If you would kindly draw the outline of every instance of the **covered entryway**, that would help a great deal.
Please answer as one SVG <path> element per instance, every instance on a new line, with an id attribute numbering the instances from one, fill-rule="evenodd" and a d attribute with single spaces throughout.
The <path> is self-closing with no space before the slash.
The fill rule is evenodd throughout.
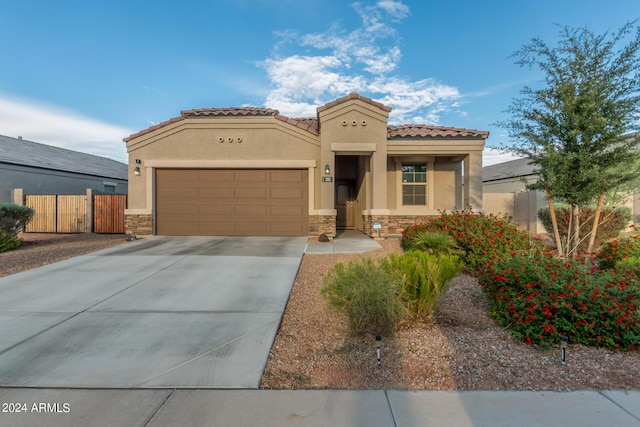
<path id="1" fill-rule="evenodd" d="M 258 169 L 237 170 L 223 169 L 157 169 L 156 174 L 156 234 L 162 235 L 281 236 L 306 236 L 308 232 L 308 170 Z"/>
<path id="2" fill-rule="evenodd" d="M 335 175 L 336 179 L 335 190 L 336 229 L 350 229 L 363 230 L 363 223 L 362 214 L 363 210 L 367 209 L 367 172 L 370 156 L 360 155 L 345 155 L 338 153 L 335 157 Z"/>

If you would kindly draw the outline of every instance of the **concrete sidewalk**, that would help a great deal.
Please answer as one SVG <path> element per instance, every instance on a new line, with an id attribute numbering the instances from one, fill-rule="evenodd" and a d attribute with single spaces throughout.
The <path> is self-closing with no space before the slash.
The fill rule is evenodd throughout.
<path id="1" fill-rule="evenodd" d="M 516 426 L 520 427 L 547 426 L 615 427 L 640 426 L 640 391 L 520 392 L 496 392 L 392 391 L 372 390 L 350 391 L 320 390 L 298 391 L 248 390 L 174 390 L 36 389 L 0 389 L 2 408 L 0 415 L 0 426 L 129 426 L 159 427 L 164 426 L 388 426 Z"/>
<path id="2" fill-rule="evenodd" d="M 305 253 L 316 254 L 349 253 L 361 253 L 381 249 L 381 245 L 374 239 L 357 230 L 339 230 L 335 238 L 329 242 L 324 242 L 310 241 L 305 249 Z"/>

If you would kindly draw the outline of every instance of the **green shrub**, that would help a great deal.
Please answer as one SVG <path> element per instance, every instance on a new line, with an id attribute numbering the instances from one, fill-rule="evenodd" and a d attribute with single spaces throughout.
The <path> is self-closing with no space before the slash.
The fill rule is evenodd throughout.
<path id="1" fill-rule="evenodd" d="M 596 248 L 600 247 L 605 241 L 617 237 L 627 226 L 632 217 L 631 210 L 627 207 L 619 207 L 615 208 L 607 207 L 603 207 L 601 214 L 595 241 L 594 246 Z M 582 240 L 577 249 L 583 253 L 587 250 L 589 241 L 588 234 L 592 229 L 595 216 L 595 208 L 592 207 L 580 208 L 580 235 Z M 558 225 L 558 231 L 563 242 L 566 241 L 571 220 L 571 208 L 566 205 L 553 206 L 556 213 Z M 537 214 L 545 229 L 550 236 L 554 235 L 549 206 L 539 209 Z"/>
<path id="2" fill-rule="evenodd" d="M 640 257 L 640 235 L 635 233 L 633 234 L 619 237 L 608 241 L 603 244 L 597 257 L 600 268 L 612 268 L 616 266 L 619 261 L 627 258 Z"/>
<path id="3" fill-rule="evenodd" d="M 28 207 L 10 203 L 8 204 L 0 204 L 0 231 L 8 235 L 16 236 L 32 218 L 34 214 L 33 209 Z"/>
<path id="4" fill-rule="evenodd" d="M 461 255 L 462 251 L 458 247 L 456 241 L 449 235 L 443 232 L 424 231 L 419 233 L 405 246 L 405 250 L 419 250 L 434 255 Z"/>
<path id="5" fill-rule="evenodd" d="M 12 235 L 6 233 L 0 230 L 0 252 L 2 252 L 15 249 L 21 246 L 22 242 L 20 239 Z"/>
<path id="6" fill-rule="evenodd" d="M 415 246 L 415 241 L 420 234 L 426 232 L 443 232 L 453 238 L 462 252 L 461 259 L 469 270 L 473 271 L 495 259 L 521 251 L 529 253 L 540 253 L 545 249 L 538 239 L 532 238 L 529 233 L 522 231 L 506 217 L 475 213 L 470 210 L 445 212 L 438 217 L 421 224 L 417 224 L 407 228 L 403 232 L 403 248 L 409 249 Z"/>
<path id="7" fill-rule="evenodd" d="M 640 256 L 633 256 L 631 257 L 623 258 L 616 263 L 615 268 L 621 270 L 628 271 L 635 276 L 636 280 L 640 280 Z"/>
<path id="8" fill-rule="evenodd" d="M 449 283 L 462 269 L 462 265 L 456 256 L 446 255 L 438 256 L 419 251 L 412 251 L 401 255 L 391 254 L 387 257 L 388 266 L 392 271 L 401 273 L 403 279 L 402 284 L 402 297 L 409 312 L 418 316 L 423 316 L 434 311 L 439 300 L 448 288 Z"/>
<path id="9" fill-rule="evenodd" d="M 640 287 L 631 274 L 620 271 L 591 268 L 578 261 L 564 261 L 546 256 L 526 257 L 519 255 L 497 260 L 481 272 L 478 278 L 491 297 L 491 315 L 504 325 L 510 328 L 514 336 L 533 344 L 547 345 L 559 342 L 561 335 L 568 335 L 570 342 L 629 350 L 640 350 Z"/>
<path id="10" fill-rule="evenodd" d="M 341 263 L 335 265 L 323 279 L 324 287 L 320 290 L 323 296 L 330 306 L 344 313 L 348 316 L 351 329 L 353 334 L 358 335 L 369 333 L 391 335 L 400 321 L 404 318 L 406 310 L 400 298 L 400 294 L 402 290 L 402 279 L 401 275 L 385 267 L 382 260 L 365 259 L 349 262 L 346 266 Z"/>

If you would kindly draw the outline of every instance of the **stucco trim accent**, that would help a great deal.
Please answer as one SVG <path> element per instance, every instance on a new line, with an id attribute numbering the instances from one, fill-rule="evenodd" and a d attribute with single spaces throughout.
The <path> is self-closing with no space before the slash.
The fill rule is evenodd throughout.
<path id="1" fill-rule="evenodd" d="M 217 160 L 174 160 L 168 159 L 166 160 L 148 160 L 144 166 L 156 168 L 178 168 L 219 169 L 307 169 L 317 167 L 315 160 Z"/>
<path id="2" fill-rule="evenodd" d="M 125 209 L 124 214 L 127 215 L 150 215 L 152 214 L 152 210 L 150 209 Z"/>
<path id="3" fill-rule="evenodd" d="M 317 209 L 319 210 L 310 211 L 310 215 L 330 216 L 334 216 L 338 214 L 336 209 Z"/>
<path id="4" fill-rule="evenodd" d="M 387 209 L 370 209 L 368 210 L 363 210 L 362 213 L 363 215 L 380 216 L 389 215 L 391 210 Z"/>
<path id="5" fill-rule="evenodd" d="M 336 152 L 343 152 L 351 154 L 359 153 L 364 155 L 372 153 L 376 151 L 377 147 L 375 143 L 331 143 L 331 151 Z"/>

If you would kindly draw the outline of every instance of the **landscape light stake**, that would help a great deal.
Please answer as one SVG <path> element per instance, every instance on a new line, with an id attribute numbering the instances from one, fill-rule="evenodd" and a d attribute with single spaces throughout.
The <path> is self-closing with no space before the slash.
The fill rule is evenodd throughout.
<path id="1" fill-rule="evenodd" d="M 380 346 L 381 336 L 377 334 L 375 338 L 378 343 L 377 350 L 377 363 L 379 367 L 381 365 Z"/>
<path id="2" fill-rule="evenodd" d="M 562 336 L 561 337 L 561 361 L 562 365 L 566 365 L 566 347 L 568 339 L 569 338 L 565 335 L 564 335 Z"/>

